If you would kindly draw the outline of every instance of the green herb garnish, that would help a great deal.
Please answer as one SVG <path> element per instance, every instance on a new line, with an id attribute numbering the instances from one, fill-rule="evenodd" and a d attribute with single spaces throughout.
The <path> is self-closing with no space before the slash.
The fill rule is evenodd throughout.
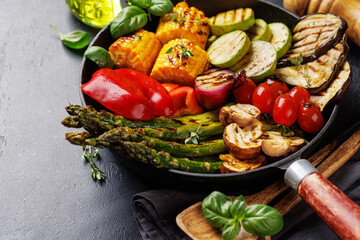
<path id="1" fill-rule="evenodd" d="M 232 240 L 237 236 L 241 229 L 241 223 L 246 232 L 260 236 L 269 236 L 277 233 L 283 228 L 283 219 L 281 214 L 275 209 L 269 206 L 261 204 L 257 204 L 247 207 L 243 196 L 237 197 L 234 201 L 220 192 L 215 191 L 203 200 L 202 208 L 204 216 L 211 225 L 218 228 L 223 228 L 222 235 L 222 239 L 227 240 Z"/>
<path id="2" fill-rule="evenodd" d="M 307 65 L 301 65 L 303 63 L 303 57 L 301 53 L 300 54 L 298 57 L 294 58 L 290 58 L 291 63 L 297 68 L 299 68 L 301 66 L 302 66 L 302 67 L 304 71 L 304 78 L 306 79 L 308 87 L 309 85 L 310 87 L 311 81 L 310 77 L 307 73 Z"/>
<path id="3" fill-rule="evenodd" d="M 98 46 L 92 46 L 86 50 L 84 54 L 85 57 L 91 60 L 96 63 L 99 67 L 100 68 L 110 68 L 110 70 L 113 66 L 113 63 L 111 57 L 109 53 L 106 49 L 103 48 Z"/>
<path id="4" fill-rule="evenodd" d="M 290 58 L 291 63 L 297 68 L 300 66 L 303 61 L 303 57 L 301 53 L 300 54 L 299 56 L 294 58 Z"/>
<path id="5" fill-rule="evenodd" d="M 83 156 L 82 154 L 83 159 L 90 162 L 90 166 L 92 170 L 91 176 L 94 181 L 99 180 L 97 181 L 101 181 L 105 180 L 105 176 L 102 174 L 106 174 L 102 171 L 101 171 L 93 161 L 93 159 L 99 159 L 100 157 L 100 156 L 97 149 L 95 147 L 95 150 L 93 152 L 91 146 L 83 146 Z"/>
<path id="6" fill-rule="evenodd" d="M 171 20 L 171 21 L 176 22 L 178 18 L 178 13 L 172 13 L 170 14 Z"/>
<path id="7" fill-rule="evenodd" d="M 199 144 L 199 140 L 200 138 L 198 134 L 197 134 L 201 126 L 201 124 L 200 124 L 196 131 L 197 132 L 192 132 L 190 133 L 190 137 L 186 138 L 184 141 L 185 144 L 191 143 L 194 144 Z"/>
<path id="8" fill-rule="evenodd" d="M 85 47 L 89 44 L 90 40 L 90 34 L 87 32 L 79 30 L 76 30 L 65 35 L 60 33 L 56 28 L 51 25 L 50 26 L 60 37 L 60 38 L 64 45 L 70 48 L 75 49 L 81 49 Z"/>
<path id="9" fill-rule="evenodd" d="M 141 35 L 137 35 L 134 37 L 138 40 L 141 40 L 142 36 Z"/>
<path id="10" fill-rule="evenodd" d="M 178 46 L 180 48 L 181 52 L 179 56 L 181 62 L 184 57 L 187 61 L 188 59 L 188 58 L 193 56 L 195 55 L 184 46 L 180 44 L 176 44 L 174 47 L 170 47 L 166 52 L 166 54 L 167 54 L 171 53 L 174 49 L 174 48 Z"/>
<path id="11" fill-rule="evenodd" d="M 180 15 L 180 21 L 178 23 L 180 26 L 184 24 L 185 19 L 183 15 Z"/>

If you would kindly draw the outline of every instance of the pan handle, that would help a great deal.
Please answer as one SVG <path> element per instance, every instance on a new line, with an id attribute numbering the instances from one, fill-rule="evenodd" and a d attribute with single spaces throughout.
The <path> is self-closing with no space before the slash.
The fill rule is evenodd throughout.
<path id="1" fill-rule="evenodd" d="M 341 239 L 360 239 L 360 207 L 349 198 L 340 190 L 318 172 L 308 160 L 301 159 L 293 163 L 287 170 L 284 177 L 287 184 L 297 191 L 302 198 L 322 219 Z"/>

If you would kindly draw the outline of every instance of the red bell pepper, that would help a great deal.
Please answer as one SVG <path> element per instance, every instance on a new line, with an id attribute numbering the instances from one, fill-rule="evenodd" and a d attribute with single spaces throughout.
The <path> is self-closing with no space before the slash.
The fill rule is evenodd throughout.
<path id="1" fill-rule="evenodd" d="M 203 108 L 199 106 L 197 98 L 195 92 L 194 88 L 186 86 L 181 87 L 177 84 L 165 83 L 163 84 L 162 84 L 166 89 L 170 90 L 169 92 L 173 100 L 175 108 L 175 112 L 173 116 L 174 117 L 179 117 L 187 115 L 194 115 L 199 114 L 204 112 Z"/>
<path id="2" fill-rule="evenodd" d="M 172 98 L 164 87 L 154 79 L 140 72 L 130 69 L 123 68 L 114 70 L 105 68 L 99 70 L 94 73 L 91 80 L 87 83 L 81 86 L 81 90 L 86 94 L 94 99 L 110 110 L 114 111 L 118 115 L 124 116 L 126 118 L 137 120 L 149 120 L 157 116 L 172 116 L 174 112 L 174 104 Z"/>
<path id="3" fill-rule="evenodd" d="M 163 83 L 161 84 L 169 93 L 173 90 L 180 87 L 180 86 L 179 84 L 167 83 Z"/>

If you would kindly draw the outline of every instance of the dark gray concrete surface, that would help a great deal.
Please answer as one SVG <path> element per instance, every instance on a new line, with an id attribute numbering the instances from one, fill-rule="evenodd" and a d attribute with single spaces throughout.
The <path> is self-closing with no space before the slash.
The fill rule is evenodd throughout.
<path id="1" fill-rule="evenodd" d="M 131 211 L 131 197 L 138 192 L 160 187 L 147 182 L 128 170 L 116 161 L 117 156 L 106 150 L 101 150 L 102 162 L 97 165 L 107 173 L 106 183 L 102 185 L 91 180 L 89 165 L 81 159 L 82 151 L 80 147 L 71 145 L 64 140 L 64 135 L 68 130 L 59 123 L 67 115 L 64 108 L 69 103 L 80 104 L 79 89 L 81 63 L 83 51 L 73 51 L 64 46 L 49 25 L 53 25 L 61 32 L 65 33 L 78 29 L 90 31 L 93 37 L 98 30 L 86 26 L 73 17 L 64 0 L 23 0 L 17 1 L 1 0 L 0 22 L 0 129 L 0 239 L 141 239 Z M 329 134 L 331 139 L 360 118 L 359 86 L 360 64 L 358 60 L 360 53 L 360 48 L 350 43 L 351 52 L 349 56 L 354 72 L 353 81 L 341 104 L 341 108 L 334 131 Z M 281 5 L 282 1 L 274 0 L 270 2 Z"/>

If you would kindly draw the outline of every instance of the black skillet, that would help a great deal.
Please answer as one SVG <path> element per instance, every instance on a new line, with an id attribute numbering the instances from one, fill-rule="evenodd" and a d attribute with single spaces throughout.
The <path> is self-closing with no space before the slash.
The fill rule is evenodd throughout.
<path id="1" fill-rule="evenodd" d="M 194 191 L 212 189 L 222 189 L 237 190 L 245 190 L 259 186 L 264 186 L 270 181 L 280 177 L 292 162 L 298 159 L 308 157 L 319 144 L 329 130 L 337 114 L 339 106 L 337 102 L 327 107 L 324 112 L 324 117 L 326 121 L 325 125 L 321 131 L 315 135 L 306 136 L 311 140 L 305 147 L 289 156 L 280 160 L 257 169 L 241 173 L 219 174 L 205 174 L 193 173 L 170 169 L 159 169 L 147 164 L 126 159 L 119 156 L 119 160 L 129 168 L 141 176 L 154 182 L 167 186 L 175 187 Z M 292 29 L 298 17 L 292 13 L 275 5 L 262 1 L 256 1 L 248 0 L 244 1 L 234 0 L 229 0 L 223 1 L 215 0 L 199 1 L 193 0 L 188 2 L 190 6 L 194 6 L 204 11 L 206 16 L 211 16 L 219 12 L 246 6 L 251 6 L 255 13 L 256 18 L 264 19 L 267 23 L 276 22 L 282 22 Z M 108 25 L 98 33 L 90 45 L 101 46 L 107 49 L 114 40 L 111 37 Z M 84 58 L 81 76 L 81 84 L 85 83 L 90 80 L 92 75 L 98 68 L 96 64 L 89 60 Z M 100 104 L 87 96 L 80 93 L 83 104 L 94 106 L 97 110 L 104 109 Z M 146 28 L 155 32 L 158 19 L 153 19 Z M 121 1 L 123 7 L 126 1 Z"/>

